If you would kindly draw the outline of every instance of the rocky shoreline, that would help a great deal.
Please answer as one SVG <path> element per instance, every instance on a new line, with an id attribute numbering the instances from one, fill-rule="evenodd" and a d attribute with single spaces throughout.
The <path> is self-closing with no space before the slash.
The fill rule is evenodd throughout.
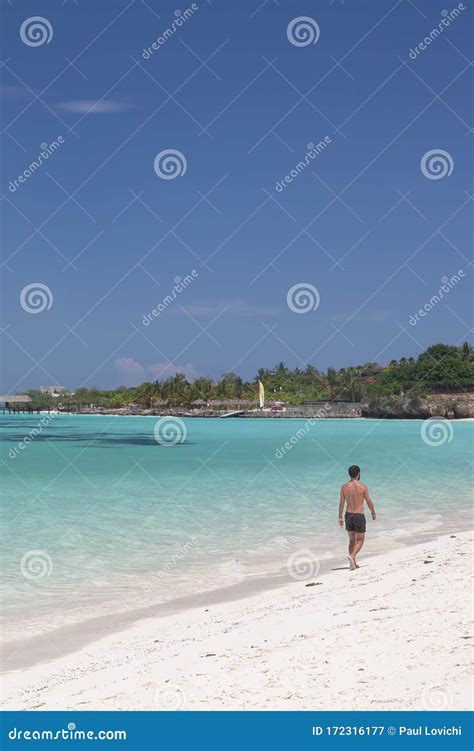
<path id="1" fill-rule="evenodd" d="M 350 419 L 365 418 L 388 419 L 427 419 L 433 417 L 440 417 L 452 420 L 474 418 L 474 393 L 452 393 L 409 398 L 401 397 L 388 397 L 370 402 L 317 402 L 288 407 L 283 411 L 261 410 L 241 410 L 235 412 L 235 417 L 243 418 L 274 419 Z M 190 410 L 182 408 L 162 407 L 147 409 L 133 406 L 114 409 L 107 408 L 84 407 L 77 411 L 69 411 L 63 408 L 61 412 L 71 414 L 117 416 L 121 415 L 136 416 L 167 416 L 191 418 L 221 418 L 229 412 L 204 408 Z"/>

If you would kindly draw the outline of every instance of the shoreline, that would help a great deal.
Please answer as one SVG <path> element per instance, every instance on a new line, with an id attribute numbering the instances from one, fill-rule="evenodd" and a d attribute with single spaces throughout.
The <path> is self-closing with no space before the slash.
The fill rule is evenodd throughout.
<path id="1" fill-rule="evenodd" d="M 19 669 L 27 668 L 54 660 L 57 652 L 51 645 L 57 641 L 61 644 L 62 654 L 71 653 L 110 634 L 119 632 L 149 617 L 159 618 L 180 614 L 199 607 L 244 600 L 249 597 L 293 585 L 297 583 L 282 562 L 276 560 L 267 562 L 268 567 L 264 571 L 248 573 L 241 581 L 227 585 L 223 584 L 144 605 L 135 605 L 125 610 L 113 610 L 113 604 L 109 603 L 109 611 L 96 614 L 87 614 L 63 626 L 54 626 L 44 631 L 37 632 L 16 640 L 10 639 L 0 641 L 1 664 L 0 675 Z M 391 536 L 390 548 L 386 550 L 387 554 L 400 549 L 408 549 L 420 543 L 428 543 L 448 534 L 459 534 L 469 528 L 472 519 L 466 509 L 456 515 L 457 519 L 454 525 L 449 517 L 439 517 L 434 525 L 422 525 L 410 530 L 402 528 L 394 531 L 384 530 L 383 523 L 379 521 L 379 529 L 371 532 L 364 550 L 364 557 L 369 560 L 382 554 L 380 533 Z M 335 564 L 345 563 L 346 536 L 344 531 L 335 530 L 340 537 L 337 543 L 337 551 L 335 555 L 333 549 L 325 548 L 315 553 L 312 537 L 301 539 L 293 546 L 295 550 L 313 555 L 317 562 L 318 576 L 326 576 Z M 285 561 L 292 555 L 289 550 L 282 556 Z M 145 581 L 150 579 L 147 573 Z"/>
<path id="2" fill-rule="evenodd" d="M 474 417 L 444 417 L 435 413 L 429 417 L 423 416 L 407 416 L 389 415 L 383 416 L 367 415 L 327 415 L 323 417 L 311 414 L 305 415 L 298 415 L 287 413 L 277 412 L 249 413 L 225 417 L 225 413 L 191 413 L 178 410 L 167 412 L 155 410 L 145 410 L 138 412 L 123 412 L 119 410 L 103 411 L 86 411 L 82 412 L 70 411 L 57 411 L 53 410 L 38 410 L 10 413 L 7 417 L 17 416 L 52 415 L 61 415 L 79 417 L 99 416 L 104 417 L 137 417 L 195 419 L 226 419 L 230 420 L 273 419 L 283 419 L 304 421 L 313 420 L 320 422 L 327 420 L 360 421 L 370 421 L 423 422 L 428 419 L 444 419 L 450 422 L 474 422 Z"/>
<path id="3" fill-rule="evenodd" d="M 426 658 L 420 667 L 442 679 L 449 669 L 466 663 L 446 647 L 446 633 L 452 634 L 451 643 L 461 642 L 468 649 L 469 599 L 466 595 L 464 567 L 469 567 L 469 543 L 473 534 L 465 531 L 441 536 L 380 554 L 360 556 L 361 569 L 351 574 L 341 553 L 341 565 L 319 572 L 314 580 L 285 583 L 277 576 L 271 586 L 224 600 L 213 592 L 199 602 L 180 610 L 170 609 L 157 616 L 152 607 L 112 632 L 109 624 L 99 636 L 90 621 L 76 626 L 84 638 L 80 644 L 70 639 L 71 626 L 46 637 L 56 656 L 48 663 L 39 658 L 28 668 L 25 663 L 27 643 L 17 641 L 15 652 L 22 657 L 23 666 L 1 675 L 5 708 L 24 709 L 172 709 L 177 707 L 156 705 L 156 691 L 168 692 L 167 681 L 177 683 L 176 695 L 180 703 L 184 692 L 186 709 L 264 709 L 341 708 L 346 704 L 347 659 L 360 661 L 348 674 L 359 684 L 375 651 L 385 648 L 384 664 L 393 662 L 396 670 L 405 663 L 404 682 L 411 681 L 409 694 L 418 689 L 418 703 L 407 701 L 406 692 L 397 689 L 397 699 L 375 700 L 361 708 L 423 708 L 419 695 L 423 688 L 407 665 L 407 649 L 412 659 L 422 651 Z M 308 659 L 318 674 L 324 667 L 326 656 L 339 665 L 341 673 L 333 667 L 325 673 L 325 691 L 307 675 L 301 685 L 314 686 L 315 696 L 293 691 L 293 682 L 308 670 Z M 238 686 L 249 681 L 256 666 L 262 667 L 257 679 L 272 686 L 271 694 L 252 684 L 240 693 Z M 281 661 L 287 662 L 292 678 L 276 677 Z M 449 709 L 465 708 L 468 694 L 464 691 Z M 401 619 L 411 638 L 406 640 L 397 628 L 397 619 Z M 358 634 L 356 650 L 346 649 L 355 628 Z M 230 685 L 226 673 L 231 659 L 235 684 Z M 118 682 L 124 682 L 129 690 L 117 695 Z M 457 693 L 460 683 L 458 676 L 448 694 Z M 150 680 L 138 685 L 135 673 Z M 264 666 L 254 659 L 265 654 Z M 421 642 L 415 649 L 409 648 L 410 643 Z"/>

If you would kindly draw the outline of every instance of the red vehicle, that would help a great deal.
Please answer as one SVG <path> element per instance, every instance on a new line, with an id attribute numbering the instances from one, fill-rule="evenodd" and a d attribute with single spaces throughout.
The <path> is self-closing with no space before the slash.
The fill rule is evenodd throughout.
<path id="1" fill-rule="evenodd" d="M 274 411 L 284 411 L 285 407 L 284 403 L 282 402 L 273 402 L 271 405 L 271 410 Z"/>

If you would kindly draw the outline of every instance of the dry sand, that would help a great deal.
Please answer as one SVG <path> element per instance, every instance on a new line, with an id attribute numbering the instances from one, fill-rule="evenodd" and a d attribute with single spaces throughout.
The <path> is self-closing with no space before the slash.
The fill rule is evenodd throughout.
<path id="1" fill-rule="evenodd" d="M 469 666 L 472 643 L 470 624 L 472 611 L 471 558 L 472 533 L 465 532 L 372 557 L 360 557 L 361 568 L 354 572 L 342 567 L 314 579 L 314 586 L 299 582 L 241 600 L 192 609 L 173 615 L 140 621 L 122 631 L 107 636 L 61 658 L 2 675 L 2 708 L 51 710 L 260 709 L 285 710 L 362 710 L 471 709 L 472 691 Z"/>

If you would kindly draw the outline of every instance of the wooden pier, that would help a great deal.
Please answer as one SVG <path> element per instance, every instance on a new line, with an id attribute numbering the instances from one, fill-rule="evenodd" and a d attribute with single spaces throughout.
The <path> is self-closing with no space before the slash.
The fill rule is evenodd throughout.
<path id="1" fill-rule="evenodd" d="M 2 411 L 4 415 L 6 411 L 9 414 L 17 414 L 24 413 L 31 414 L 35 412 L 40 414 L 41 408 L 33 404 L 31 397 L 27 395 L 0 395 L 0 405 L 2 405 Z"/>

